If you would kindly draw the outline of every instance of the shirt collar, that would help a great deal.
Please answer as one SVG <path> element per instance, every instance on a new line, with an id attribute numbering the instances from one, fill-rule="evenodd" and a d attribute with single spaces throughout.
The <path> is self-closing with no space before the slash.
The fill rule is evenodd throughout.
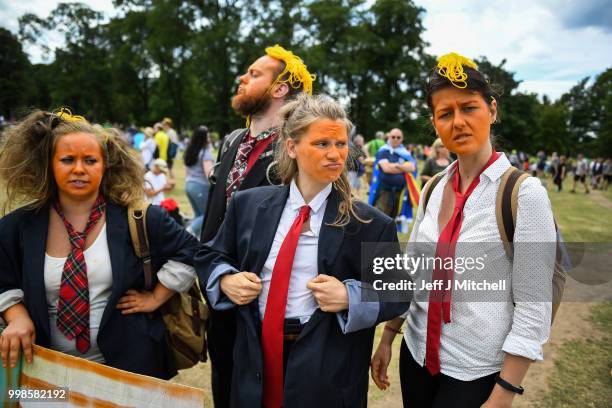
<path id="1" fill-rule="evenodd" d="M 510 166 L 510 163 L 505 154 L 502 151 L 500 155 L 496 161 L 491 164 L 482 174 L 486 176 L 491 181 L 495 181 L 501 177 L 504 173 Z"/>
<path id="2" fill-rule="evenodd" d="M 482 175 L 486 176 L 490 181 L 495 181 L 501 177 L 504 173 L 511 165 L 505 154 L 503 152 L 499 152 L 501 153 L 497 160 L 491 164 L 488 168 L 483 171 Z M 453 174 L 455 168 L 458 164 L 456 160 L 455 160 L 441 172 L 450 174 L 449 176 Z"/>
<path id="3" fill-rule="evenodd" d="M 269 138 L 267 137 L 275 136 L 277 133 L 277 127 L 273 127 L 260 132 L 258 135 L 254 136 L 249 128 L 245 140 L 254 139 L 256 139 L 256 141 L 260 141 Z"/>
<path id="4" fill-rule="evenodd" d="M 315 214 L 319 212 L 323 206 L 327 199 L 330 193 L 332 188 L 332 184 L 330 183 L 312 199 L 310 203 L 308 204 L 311 209 L 311 214 Z M 289 202 L 291 209 L 296 211 L 306 204 L 304 199 L 297 186 L 294 179 L 291 183 L 290 187 Z"/>

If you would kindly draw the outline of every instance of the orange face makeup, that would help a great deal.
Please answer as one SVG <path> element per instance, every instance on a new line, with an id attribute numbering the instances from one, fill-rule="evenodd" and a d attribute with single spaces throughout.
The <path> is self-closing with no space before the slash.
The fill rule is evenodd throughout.
<path id="1" fill-rule="evenodd" d="M 89 199 L 97 196 L 104 172 L 104 165 L 102 149 L 94 135 L 80 132 L 63 135 L 57 140 L 52 162 L 54 177 L 60 194 L 74 200 L 80 200 Z"/>
<path id="2" fill-rule="evenodd" d="M 326 119 L 320 119 L 311 124 L 303 135 L 293 149 L 300 174 L 315 183 L 324 185 L 333 182 L 339 178 L 345 165 L 346 159 L 348 155 L 348 134 L 346 124 L 342 121 L 337 121 Z"/>
<path id="3" fill-rule="evenodd" d="M 496 100 L 492 101 L 490 107 L 479 93 L 463 89 L 458 89 L 454 87 L 449 87 L 437 91 L 432 95 L 433 121 L 435 128 L 445 147 L 452 152 L 458 155 L 472 155 L 481 149 L 489 140 L 491 123 L 496 119 Z"/>

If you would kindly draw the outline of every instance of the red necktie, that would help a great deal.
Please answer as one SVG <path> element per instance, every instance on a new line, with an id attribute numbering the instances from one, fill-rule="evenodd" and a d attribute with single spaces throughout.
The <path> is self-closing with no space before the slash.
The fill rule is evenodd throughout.
<path id="1" fill-rule="evenodd" d="M 57 310 L 57 317 L 56 324 L 59 330 L 70 340 L 76 337 L 76 349 L 83 354 L 90 349 L 90 325 L 89 316 L 90 312 L 87 268 L 84 256 L 84 249 L 87 235 L 94 227 L 103 214 L 105 207 L 104 197 L 100 193 L 92 208 L 84 232 L 77 232 L 65 217 L 58 201 L 54 201 L 54 208 L 62 220 L 68 232 L 71 249 L 63 268 Z"/>
<path id="2" fill-rule="evenodd" d="M 425 365 L 432 376 L 440 373 L 440 347 L 442 323 L 443 318 L 445 324 L 450 322 L 450 310 L 452 287 L 447 290 L 449 283 L 454 281 L 454 272 L 452 268 L 445 268 L 448 262 L 436 262 L 435 265 L 441 268 L 435 267 L 432 276 L 432 282 L 442 282 L 442 286 L 435 286 L 430 293 L 428 312 Z M 474 179 L 464 194 L 460 193 L 460 175 L 456 164 L 454 170 L 452 185 L 455 196 L 455 205 L 453 213 L 450 219 L 440 235 L 436 248 L 436 259 L 454 258 L 456 245 L 460 233 L 463 217 L 463 210 L 465 203 L 478 184 L 482 172 L 498 159 L 500 154 L 494 151 L 489 160 Z"/>
<path id="3" fill-rule="evenodd" d="M 310 207 L 306 205 L 301 207 L 298 215 L 286 236 L 280 248 L 273 270 L 266 305 L 265 313 L 262 325 L 262 344 L 264 375 L 264 382 L 263 405 L 267 408 L 280 408 L 283 400 L 283 344 L 284 322 L 288 290 L 292 267 L 299 238 L 304 222 L 309 219 Z"/>

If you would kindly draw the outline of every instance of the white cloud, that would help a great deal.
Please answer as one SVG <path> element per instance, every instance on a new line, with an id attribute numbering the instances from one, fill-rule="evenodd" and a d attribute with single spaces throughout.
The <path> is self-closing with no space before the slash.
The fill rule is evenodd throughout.
<path id="1" fill-rule="evenodd" d="M 423 22 L 425 28 L 424 39 L 431 44 L 426 50 L 431 54 L 438 55 L 453 51 L 472 57 L 486 56 L 492 63 L 497 64 L 505 58 L 507 62 L 505 68 L 516 73 L 515 78 L 524 81 L 520 88 L 557 98 L 583 77 L 596 75 L 612 65 L 612 30 L 600 24 L 603 19 L 588 18 L 600 0 L 591 0 L 578 3 L 587 10 L 578 25 L 576 19 L 569 21 L 566 0 L 515 0 L 511 2 L 495 2 L 480 0 L 461 2 L 426 0 L 416 0 L 416 4 L 427 9 Z"/>
<path id="2" fill-rule="evenodd" d="M 57 6 L 62 1 L 56 0 L 30 0 L 26 1 L 4 0 L 0 0 L 0 26 L 6 28 L 17 35 L 19 28 L 18 18 L 27 13 L 32 13 L 41 18 L 46 18 Z M 80 2 L 85 4 L 95 11 L 99 11 L 104 13 L 106 17 L 114 15 L 115 9 L 111 0 L 86 0 Z M 41 48 L 36 46 L 26 46 L 25 49 L 33 63 L 45 62 Z M 63 37 L 56 33 L 49 36 L 47 45 L 52 48 L 61 45 Z M 66 0 L 64 2 L 74 1 L 72 0 Z"/>

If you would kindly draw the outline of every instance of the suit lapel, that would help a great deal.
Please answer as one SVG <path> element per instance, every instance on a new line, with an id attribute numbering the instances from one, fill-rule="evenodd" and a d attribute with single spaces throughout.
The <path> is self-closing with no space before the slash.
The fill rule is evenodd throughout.
<path id="1" fill-rule="evenodd" d="M 38 340 L 37 344 L 48 345 L 50 341 L 50 327 L 44 278 L 44 264 L 49 223 L 49 206 L 46 206 L 34 212 L 32 218 L 28 221 L 24 227 L 23 236 L 23 242 L 24 246 L 23 253 L 23 283 L 26 303 L 36 327 L 43 327 L 43 333 L 37 333 Z"/>
<path id="2" fill-rule="evenodd" d="M 128 231 L 127 222 L 127 213 L 121 207 L 108 203 L 106 210 L 106 224 L 107 240 L 110 256 L 113 283 L 111 295 L 105 308 L 100 325 L 99 331 L 101 332 L 111 315 L 118 299 L 124 293 L 125 270 L 124 270 L 126 250 L 126 245 L 130 242 L 127 238 Z"/>
<path id="3" fill-rule="evenodd" d="M 259 274 L 265 263 L 270 251 L 287 199 L 289 192 L 289 186 L 284 186 L 276 193 L 271 195 L 259 205 L 256 211 L 254 227 L 253 231 L 247 232 L 253 234 L 251 238 L 251 244 L 253 251 L 249 256 L 256 255 L 252 264 L 252 272 Z"/>
<path id="4" fill-rule="evenodd" d="M 338 194 L 335 189 L 332 189 L 327 202 L 324 216 L 320 231 L 318 246 L 318 274 L 323 273 L 334 277 L 334 271 L 333 266 L 344 237 L 344 227 L 334 227 L 327 225 L 333 223 L 338 213 L 338 203 L 339 199 Z M 299 339 L 304 337 L 316 327 L 326 314 L 319 309 L 317 309 L 308 322 L 300 334 Z"/>
<path id="5" fill-rule="evenodd" d="M 343 239 L 344 231 L 344 227 L 333 227 L 328 225 L 334 222 L 338 213 L 338 203 L 339 199 L 338 194 L 333 188 L 328 199 L 323 220 L 320 231 L 318 246 L 318 273 L 323 273 L 333 275 L 333 271 L 332 267 L 341 245 Z"/>

